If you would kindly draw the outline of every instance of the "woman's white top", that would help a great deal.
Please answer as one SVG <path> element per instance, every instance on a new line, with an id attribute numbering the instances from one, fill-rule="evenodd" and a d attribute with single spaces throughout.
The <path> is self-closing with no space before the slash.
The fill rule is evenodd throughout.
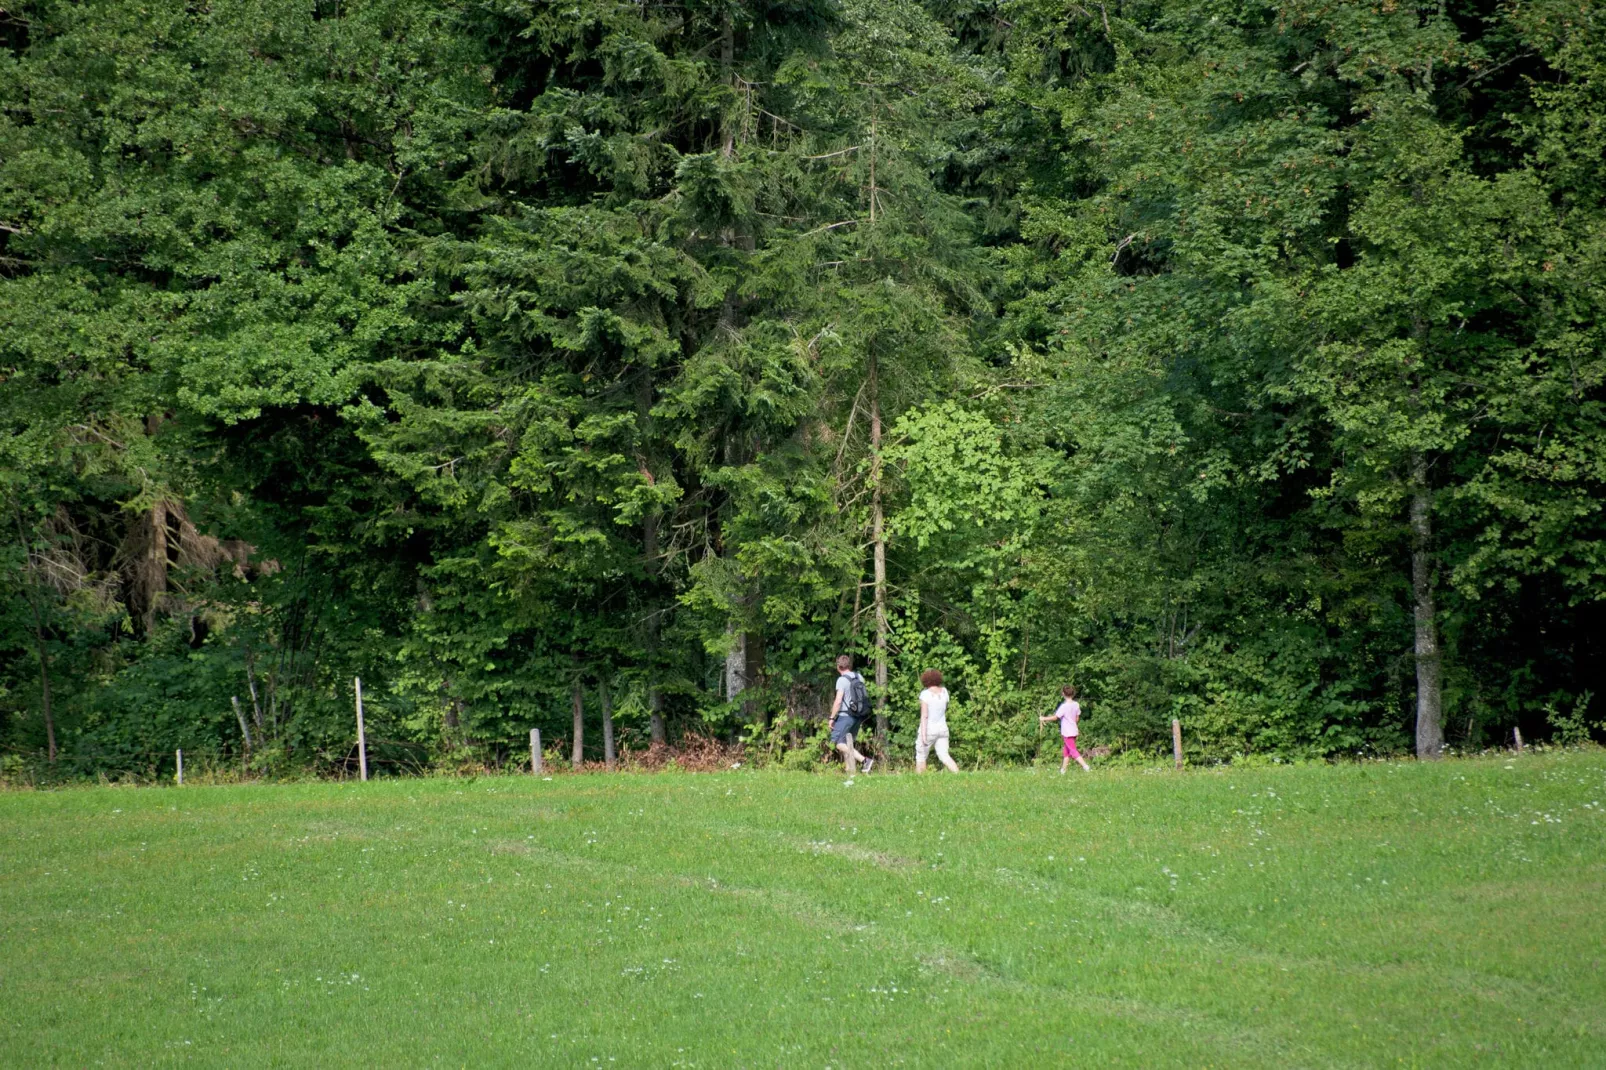
<path id="1" fill-rule="evenodd" d="M 946 712 L 949 701 L 949 694 L 945 688 L 933 687 L 922 691 L 919 696 L 926 706 L 926 733 L 929 738 L 947 734 Z"/>

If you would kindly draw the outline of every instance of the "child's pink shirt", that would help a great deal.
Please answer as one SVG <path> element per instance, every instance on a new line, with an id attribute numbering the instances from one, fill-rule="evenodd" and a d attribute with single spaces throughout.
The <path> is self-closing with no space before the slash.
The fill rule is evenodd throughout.
<path id="1" fill-rule="evenodd" d="M 1078 721 L 1080 714 L 1079 704 L 1073 700 L 1066 699 L 1055 711 L 1055 715 L 1060 721 L 1062 736 L 1068 738 L 1075 738 L 1078 734 Z"/>

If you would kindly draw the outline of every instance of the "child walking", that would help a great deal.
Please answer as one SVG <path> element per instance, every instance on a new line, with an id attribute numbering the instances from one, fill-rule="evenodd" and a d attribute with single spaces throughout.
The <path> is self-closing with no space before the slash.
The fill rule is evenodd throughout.
<path id="1" fill-rule="evenodd" d="M 1065 773 L 1072 758 L 1086 771 L 1090 771 L 1088 764 L 1081 756 L 1077 748 L 1078 722 L 1080 715 L 1080 705 L 1075 701 L 1076 689 L 1071 685 L 1067 685 L 1062 688 L 1062 702 L 1052 714 L 1040 717 L 1040 723 L 1046 723 L 1053 720 L 1059 720 L 1063 741 L 1063 756 L 1060 774 Z"/>

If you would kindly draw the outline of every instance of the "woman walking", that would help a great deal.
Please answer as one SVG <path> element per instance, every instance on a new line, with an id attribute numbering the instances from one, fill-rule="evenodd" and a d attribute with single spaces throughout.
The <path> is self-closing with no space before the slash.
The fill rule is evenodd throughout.
<path id="1" fill-rule="evenodd" d="M 949 703 L 949 692 L 942 686 L 943 678 L 939 670 L 927 669 L 920 677 L 924 689 L 920 694 L 920 721 L 916 753 L 916 769 L 918 774 L 925 771 L 928 754 L 934 748 L 938 758 L 950 772 L 958 773 L 958 767 L 949 755 L 949 733 L 945 714 Z"/>

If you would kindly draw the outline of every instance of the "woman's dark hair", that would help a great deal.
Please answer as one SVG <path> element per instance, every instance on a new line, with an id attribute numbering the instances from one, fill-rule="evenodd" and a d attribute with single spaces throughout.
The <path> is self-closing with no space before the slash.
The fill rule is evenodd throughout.
<path id="1" fill-rule="evenodd" d="M 943 681 L 943 677 L 940 671 L 933 669 L 928 669 L 921 674 L 920 681 L 923 686 L 928 687 L 937 687 L 942 685 Z"/>
<path id="2" fill-rule="evenodd" d="M 1064 685 L 1061 690 L 1062 696 L 1067 699 L 1075 699 L 1077 692 L 1074 685 Z"/>

